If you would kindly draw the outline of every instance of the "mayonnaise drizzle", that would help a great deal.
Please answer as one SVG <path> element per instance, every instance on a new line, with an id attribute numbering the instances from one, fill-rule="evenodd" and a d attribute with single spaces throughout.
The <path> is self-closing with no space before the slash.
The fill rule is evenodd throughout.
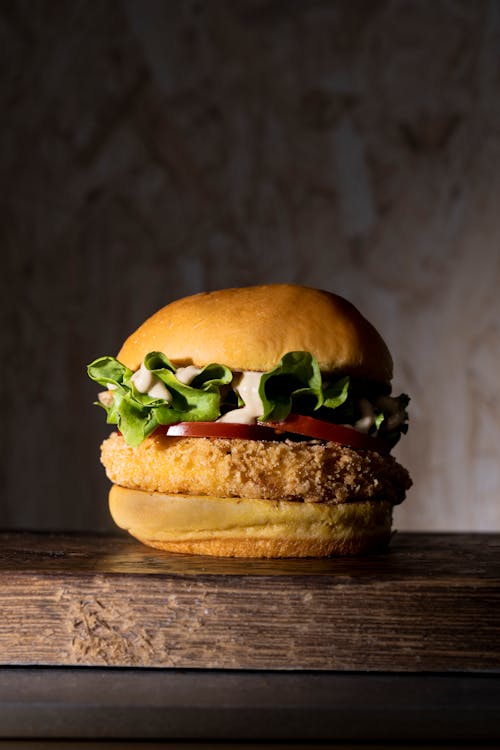
<path id="1" fill-rule="evenodd" d="M 243 372 L 234 374 L 232 386 L 244 402 L 244 406 L 228 411 L 215 421 L 220 422 L 246 424 L 254 424 L 258 418 L 264 415 L 264 406 L 259 394 L 259 386 L 263 372 L 251 371 Z M 382 409 L 388 414 L 384 423 L 387 430 L 395 429 L 404 423 L 406 419 L 405 411 L 401 408 L 398 399 L 387 396 L 379 396 L 373 405 L 367 398 L 358 399 L 361 416 L 354 425 L 344 425 L 360 432 L 368 433 L 375 422 L 375 412 L 374 407 Z M 168 402 L 172 402 L 172 395 L 163 382 L 144 366 L 144 361 L 130 379 L 140 393 L 147 393 L 151 398 L 162 399 Z M 180 367 L 176 370 L 175 377 L 182 384 L 189 385 L 203 369 L 192 365 Z M 98 395 L 99 400 L 110 407 L 112 401 L 112 395 L 109 391 Z M 111 390 L 115 387 L 111 384 L 107 387 Z"/>
<path id="2" fill-rule="evenodd" d="M 198 374 L 202 372 L 202 368 L 199 368 L 193 365 L 190 365 L 185 367 L 179 367 L 176 371 L 175 375 L 177 380 L 182 384 L 189 385 L 194 379 Z"/>
<path id="3" fill-rule="evenodd" d="M 246 424 L 251 424 L 255 423 L 256 419 L 264 414 L 264 406 L 258 392 L 262 373 L 253 371 L 246 371 L 240 374 L 235 376 L 233 387 L 239 394 L 244 402 L 244 406 L 230 411 L 225 414 L 216 421 L 220 422 Z"/>
<path id="4" fill-rule="evenodd" d="M 149 370 L 145 366 L 143 362 L 138 370 L 132 375 L 131 380 L 134 384 L 137 390 L 141 393 L 145 393 L 152 398 L 158 399 L 162 399 L 168 402 L 172 400 L 171 394 L 163 382 Z"/>
<path id="5" fill-rule="evenodd" d="M 360 419 L 358 419 L 354 425 L 355 429 L 363 433 L 367 434 L 372 426 L 375 422 L 375 413 L 372 405 L 368 399 L 364 398 L 359 398 L 359 407 L 362 415 Z"/>

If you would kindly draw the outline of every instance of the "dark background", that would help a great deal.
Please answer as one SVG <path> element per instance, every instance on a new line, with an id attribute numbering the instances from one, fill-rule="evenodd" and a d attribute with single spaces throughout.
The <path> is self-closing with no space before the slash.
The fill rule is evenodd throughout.
<path id="1" fill-rule="evenodd" d="M 124 338 L 149 314 L 173 298 L 201 290 L 263 282 L 290 281 L 329 288 L 350 298 L 381 330 L 395 356 L 396 388 L 412 395 L 412 430 L 396 452 L 412 472 L 416 485 L 399 514 L 401 528 L 500 529 L 499 321 L 500 243 L 500 4 L 495 0 L 464 1 L 288 0 L 104 1 L 0 0 L 0 104 L 1 404 L 1 527 L 109 529 L 106 502 L 107 482 L 98 461 L 98 444 L 108 431 L 101 411 L 91 405 L 97 389 L 85 376 L 85 364 L 102 354 L 115 354 Z"/>

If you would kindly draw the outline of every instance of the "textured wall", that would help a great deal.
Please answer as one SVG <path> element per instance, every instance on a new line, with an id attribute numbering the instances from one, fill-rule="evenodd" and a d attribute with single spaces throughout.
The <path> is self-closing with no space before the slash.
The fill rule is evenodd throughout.
<path id="1" fill-rule="evenodd" d="M 493 0 L 309 1 L 279 0 L 72 2 L 0 1 L 0 221 L 2 336 L 1 525 L 103 529 L 109 524 L 105 503 L 106 482 L 97 461 L 98 442 L 107 433 L 100 411 L 90 406 L 96 391 L 84 376 L 84 364 L 100 354 L 116 352 L 123 338 L 149 313 L 172 298 L 197 290 L 267 281 L 293 281 L 330 288 L 351 298 L 384 334 L 396 362 L 396 389 L 411 393 L 412 429 L 396 452 L 414 475 L 415 486 L 398 515 L 398 528 L 500 529 L 500 294 L 500 3 Z"/>

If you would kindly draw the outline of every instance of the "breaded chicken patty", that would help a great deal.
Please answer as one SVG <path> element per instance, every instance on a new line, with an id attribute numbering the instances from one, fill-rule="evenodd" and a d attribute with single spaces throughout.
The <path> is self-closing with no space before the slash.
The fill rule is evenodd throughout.
<path id="1" fill-rule="evenodd" d="M 331 442 L 310 441 L 263 441 L 238 439 L 170 437 L 157 433 L 149 437 L 138 447 L 129 447 L 122 436 L 115 432 L 101 445 L 101 459 L 110 481 L 123 487 L 163 493 L 298 501 L 333 504 L 357 501 L 384 499 L 395 505 L 402 502 L 412 482 L 408 473 L 390 454 L 384 456 L 372 451 L 359 451 Z"/>

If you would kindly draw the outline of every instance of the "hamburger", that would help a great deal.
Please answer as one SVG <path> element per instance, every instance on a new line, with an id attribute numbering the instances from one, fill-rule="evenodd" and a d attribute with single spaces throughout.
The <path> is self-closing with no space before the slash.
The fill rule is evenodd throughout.
<path id="1" fill-rule="evenodd" d="M 288 284 L 273 284 L 200 293 L 171 302 L 148 319 L 127 339 L 116 357 L 101 357 L 88 366 L 88 375 L 103 388 L 97 403 L 105 409 L 108 423 L 118 428 L 101 445 L 101 459 L 112 485 L 109 498 L 110 512 L 116 524 L 147 545 L 174 552 L 241 557 L 295 557 L 369 553 L 385 547 L 390 540 L 393 506 L 403 501 L 412 479 L 389 452 L 407 430 L 408 395 L 391 396 L 392 358 L 381 336 L 350 302 L 331 292 Z"/>

